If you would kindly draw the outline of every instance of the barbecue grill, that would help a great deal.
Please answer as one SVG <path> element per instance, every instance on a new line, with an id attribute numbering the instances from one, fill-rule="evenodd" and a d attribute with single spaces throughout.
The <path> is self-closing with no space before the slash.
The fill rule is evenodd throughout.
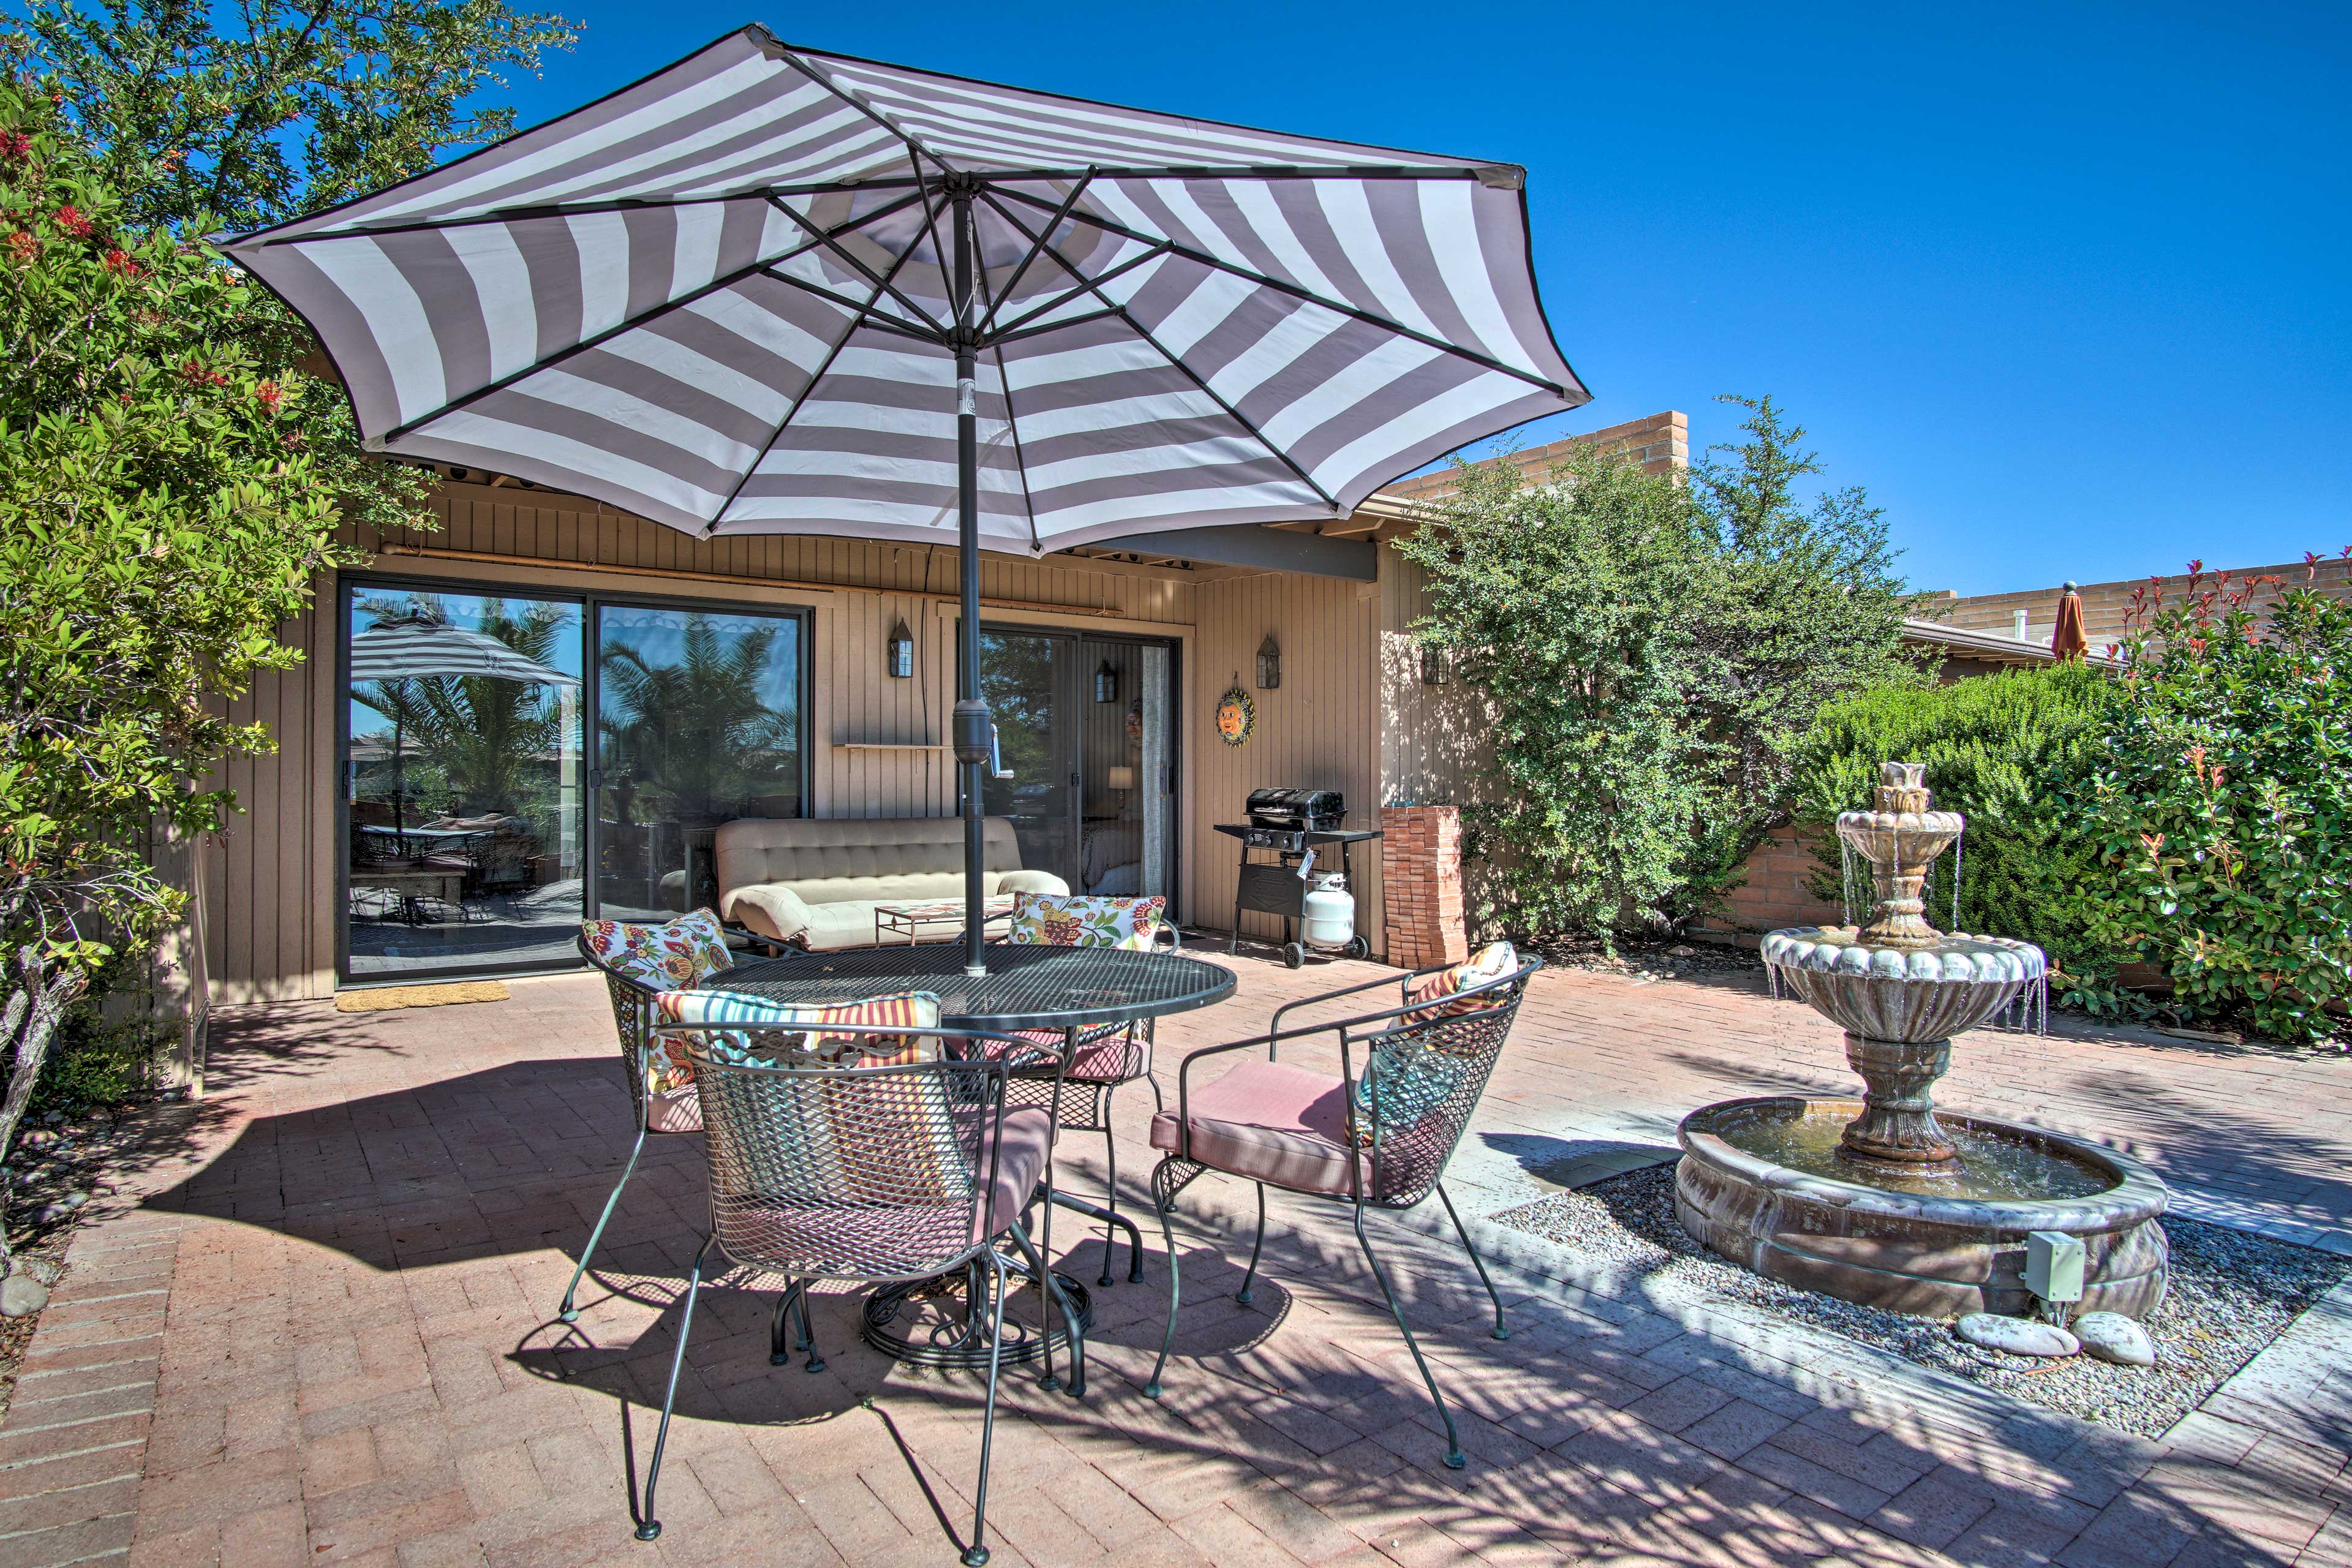
<path id="1" fill-rule="evenodd" d="M 1306 946 L 1299 939 L 1297 924 L 1306 912 L 1312 875 L 1325 851 L 1337 847 L 1339 873 L 1352 885 L 1348 849 L 1352 844 L 1381 837 L 1379 830 L 1347 830 L 1342 826 L 1347 810 L 1339 792 L 1300 788 L 1260 788 L 1246 797 L 1244 823 L 1215 825 L 1217 831 L 1241 840 L 1241 860 L 1229 953 L 1237 951 L 1242 912 L 1247 910 L 1282 917 L 1282 950 L 1286 966 L 1296 969 L 1305 963 Z M 1339 949 L 1353 959 L 1368 956 L 1369 940 L 1358 932 Z"/>

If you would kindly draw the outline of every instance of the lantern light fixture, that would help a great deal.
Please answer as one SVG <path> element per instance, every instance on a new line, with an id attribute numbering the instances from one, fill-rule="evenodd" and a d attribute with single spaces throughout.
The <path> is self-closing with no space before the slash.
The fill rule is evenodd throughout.
<path id="1" fill-rule="evenodd" d="M 1269 632 L 1264 639 L 1256 655 L 1256 687 L 1261 689 L 1277 689 L 1281 684 L 1280 650 L 1273 633 Z"/>
<path id="2" fill-rule="evenodd" d="M 910 632 L 902 616 L 895 621 L 886 646 L 886 670 L 888 677 L 896 679 L 912 679 L 914 672 L 914 642 Z"/>
<path id="3" fill-rule="evenodd" d="M 1117 670 L 1106 658 L 1094 676 L 1094 700 L 1099 704 L 1116 703 L 1118 694 L 1118 675 Z"/>
<path id="4" fill-rule="evenodd" d="M 1424 644 L 1420 649 L 1420 677 L 1423 685 L 1441 686 L 1447 684 L 1450 679 L 1449 664 L 1444 650 L 1439 647 Z"/>

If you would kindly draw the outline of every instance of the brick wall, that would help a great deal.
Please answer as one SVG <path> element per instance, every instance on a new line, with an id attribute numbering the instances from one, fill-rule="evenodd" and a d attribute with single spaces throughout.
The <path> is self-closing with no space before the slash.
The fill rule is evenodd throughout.
<path id="1" fill-rule="evenodd" d="M 1458 808 L 1449 805 L 1383 806 L 1381 851 L 1386 963 L 1400 968 L 1417 968 L 1461 962 L 1468 956 L 1461 867 L 1461 826 Z"/>
<path id="2" fill-rule="evenodd" d="M 2019 608 L 2028 612 L 2028 641 L 2048 647 L 2062 588 L 2053 585 L 2009 593 L 1948 598 L 1921 613 L 1954 626 L 2000 633 L 2010 632 Z M 2125 616 L 2134 590 L 2150 584 L 2145 578 L 2080 585 L 2087 639 L 2094 652 L 2121 639 L 2125 631 Z M 2313 585 L 2337 597 L 2352 597 L 2352 563 L 2332 558 L 2319 563 Z M 2289 587 L 2305 583 L 2305 565 L 2298 563 L 2230 569 L 2231 577 L 2277 575 Z M 2183 574 L 2158 578 L 2168 602 L 2177 602 L 2188 590 L 2188 576 Z M 2260 609 L 2275 598 L 2279 589 L 2267 587 L 2257 594 L 2254 604 Z"/>
<path id="3" fill-rule="evenodd" d="M 1677 471 L 1688 467 L 1689 439 L 1686 416 L 1677 410 L 1665 412 L 1515 453 L 1496 461 L 1511 461 L 1528 478 L 1540 479 L 1552 464 L 1577 448 L 1593 448 L 1637 461 L 1650 474 Z M 1396 482 L 1379 492 L 1382 498 L 1408 501 L 1429 500 L 1454 489 L 1454 471 L 1450 467 Z"/>
<path id="4" fill-rule="evenodd" d="M 1817 900 L 1804 886 L 1817 864 L 1814 848 L 1820 836 L 1789 827 L 1771 836 L 1752 853 L 1746 863 L 1746 882 L 1728 896 L 1722 913 L 1701 923 L 1700 932 L 1731 936 L 1748 945 L 1759 932 L 1784 927 L 1840 923 L 1844 918 L 1840 905 Z"/>

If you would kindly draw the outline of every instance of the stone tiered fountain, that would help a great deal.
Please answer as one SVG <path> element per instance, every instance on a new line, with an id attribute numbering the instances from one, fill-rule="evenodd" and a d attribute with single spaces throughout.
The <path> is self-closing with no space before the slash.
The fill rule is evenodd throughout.
<path id="1" fill-rule="evenodd" d="M 1681 1123 L 1675 1205 L 1684 1226 L 1717 1253 L 1766 1277 L 1864 1304 L 1942 1317 L 1974 1311 L 2021 1313 L 2033 1305 L 2022 1276 L 2026 1234 L 2050 1230 L 2075 1235 L 2086 1248 L 2085 1288 L 2081 1308 L 2142 1316 L 2163 1297 L 2168 1252 L 2158 1218 L 2168 1204 L 2162 1182 L 2137 1162 L 2112 1151 L 2016 1124 L 1936 1110 L 1931 1089 L 1949 1067 L 1952 1037 L 2042 992 L 2045 956 L 2032 944 L 1990 936 L 1938 933 L 1927 921 L 1922 896 L 1931 864 L 1963 834 L 1961 816 L 1932 810 L 1922 763 L 1885 763 L 1873 810 L 1843 813 L 1835 826 L 1846 847 L 1868 862 L 1875 900 L 1867 924 L 1773 931 L 1763 939 L 1762 954 L 1777 983 L 1844 1029 L 1847 1059 L 1866 1086 L 1863 1100 L 1777 1097 L 1726 1100 L 1696 1110 Z"/>

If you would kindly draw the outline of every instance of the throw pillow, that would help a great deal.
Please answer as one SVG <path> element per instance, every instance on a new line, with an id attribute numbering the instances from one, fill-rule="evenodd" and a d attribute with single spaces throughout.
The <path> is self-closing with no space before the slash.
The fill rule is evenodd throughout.
<path id="1" fill-rule="evenodd" d="M 1135 898 L 1017 893 L 1007 930 L 1007 941 L 1019 943 L 1064 946 L 1109 946 L 1144 952 L 1152 946 L 1155 931 L 1162 921 L 1167 900 L 1160 896 Z"/>
<path id="2" fill-rule="evenodd" d="M 1507 942 L 1492 942 L 1461 964 L 1409 980 L 1404 986 L 1402 1003 L 1412 1010 L 1399 1023 L 1403 1027 L 1451 1016 L 1471 1013 L 1499 1005 L 1508 999 L 1509 992 L 1500 989 L 1451 1002 L 1445 1000 L 1514 973 L 1520 965 L 1515 948 Z"/>

